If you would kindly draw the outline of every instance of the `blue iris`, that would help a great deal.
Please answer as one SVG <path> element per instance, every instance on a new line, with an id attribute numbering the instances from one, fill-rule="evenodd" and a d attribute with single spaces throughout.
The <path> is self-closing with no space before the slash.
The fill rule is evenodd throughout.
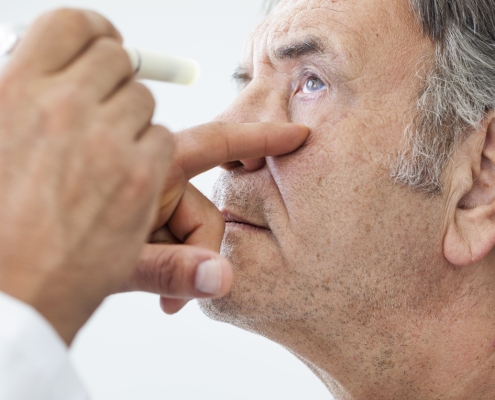
<path id="1" fill-rule="evenodd" d="M 306 81 L 303 86 L 303 93 L 308 93 L 306 94 L 312 93 L 326 89 L 326 85 L 318 78 L 314 76 L 310 76 Z"/>

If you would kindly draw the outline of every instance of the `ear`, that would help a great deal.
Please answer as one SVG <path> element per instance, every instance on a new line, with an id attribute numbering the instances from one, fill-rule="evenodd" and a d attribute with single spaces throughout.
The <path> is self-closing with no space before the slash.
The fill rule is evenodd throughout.
<path id="1" fill-rule="evenodd" d="M 464 266 L 474 264 L 484 259 L 491 251 L 495 245 L 495 112 L 490 112 L 479 130 L 471 134 L 461 145 L 454 154 L 450 172 L 450 187 L 447 206 L 448 210 L 443 248 L 445 258 L 454 265 Z"/>

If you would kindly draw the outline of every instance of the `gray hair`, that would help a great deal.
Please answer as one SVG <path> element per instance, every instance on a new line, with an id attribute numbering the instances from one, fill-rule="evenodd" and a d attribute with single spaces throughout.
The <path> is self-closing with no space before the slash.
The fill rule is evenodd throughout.
<path id="1" fill-rule="evenodd" d="M 455 149 L 471 133 L 479 128 L 488 111 L 495 108 L 495 0 L 409 0 L 412 8 L 420 20 L 425 35 L 429 36 L 436 46 L 432 69 L 424 78 L 424 84 L 417 98 L 413 120 L 406 132 L 407 147 L 394 160 L 391 176 L 397 183 L 405 184 L 430 194 L 442 194 L 441 175 Z M 270 0 L 266 3 L 269 10 L 276 5 L 280 0 Z"/>

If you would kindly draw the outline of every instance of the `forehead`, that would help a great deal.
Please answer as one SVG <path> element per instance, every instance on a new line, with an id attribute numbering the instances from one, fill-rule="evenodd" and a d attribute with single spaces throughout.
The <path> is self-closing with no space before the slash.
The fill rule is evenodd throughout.
<path id="1" fill-rule="evenodd" d="M 406 51 L 407 43 L 422 37 L 420 25 L 411 11 L 408 0 L 282 0 L 250 36 L 246 44 L 244 55 L 244 62 L 263 61 L 272 62 L 275 58 L 276 50 L 307 37 L 318 37 L 322 39 L 328 52 L 348 68 L 365 63 L 371 57 L 376 57 L 377 52 Z"/>

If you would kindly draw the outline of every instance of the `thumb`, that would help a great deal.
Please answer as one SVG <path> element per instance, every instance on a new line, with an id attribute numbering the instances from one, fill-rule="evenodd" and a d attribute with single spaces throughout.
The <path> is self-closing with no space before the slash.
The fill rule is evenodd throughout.
<path id="1" fill-rule="evenodd" d="M 215 252 L 206 249 L 184 245 L 155 245 L 149 244 L 144 247 L 138 264 L 123 291 L 144 291 L 158 294 L 164 297 L 172 299 L 183 299 L 220 297 L 226 295 L 230 290 L 233 278 L 232 266 L 228 261 Z"/>

